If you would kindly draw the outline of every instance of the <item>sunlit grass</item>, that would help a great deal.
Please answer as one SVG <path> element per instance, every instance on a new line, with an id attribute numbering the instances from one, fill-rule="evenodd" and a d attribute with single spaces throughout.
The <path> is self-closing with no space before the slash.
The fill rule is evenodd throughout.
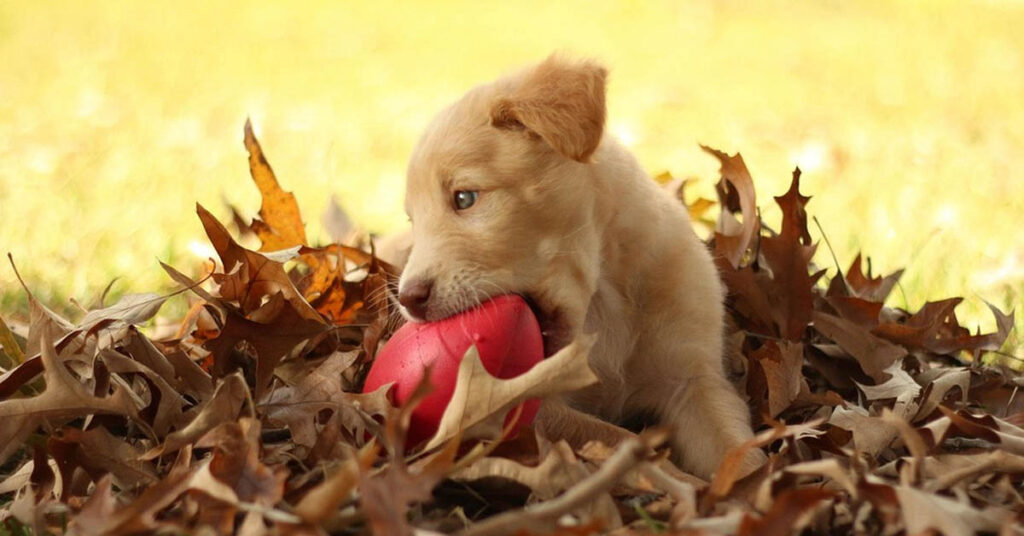
<path id="1" fill-rule="evenodd" d="M 844 267 L 859 249 L 872 256 L 876 272 L 908 267 L 895 303 L 918 307 L 925 299 L 964 294 L 970 302 L 963 314 L 991 329 L 981 298 L 1005 307 L 1019 304 L 1024 282 L 1024 5 L 1018 2 L 628 2 L 456 2 L 411 4 L 379 2 L 268 2 L 168 2 L 10 2 L 0 4 L 0 250 L 11 251 L 35 293 L 51 301 L 92 298 L 115 276 L 121 291 L 148 291 L 168 284 L 155 259 L 186 266 L 197 258 L 189 246 L 203 237 L 193 208 L 196 200 L 223 216 L 225 199 L 249 213 L 259 207 L 258 194 L 248 179 L 240 127 L 249 115 L 280 178 L 299 197 L 313 240 L 325 239 L 318 219 L 333 192 L 355 219 L 376 231 L 402 226 L 401 196 L 405 159 L 429 116 L 470 86 L 558 50 L 599 58 L 612 68 L 609 123 L 650 170 L 699 177 L 708 196 L 717 164 L 697 149 L 698 142 L 742 153 L 754 173 L 767 218 L 777 218 L 768 196 L 782 193 L 795 163 L 805 170 L 804 188 Z M 1 311 L 22 311 L 12 270 L 1 267 Z M 824 247 L 817 261 L 832 265 Z"/>

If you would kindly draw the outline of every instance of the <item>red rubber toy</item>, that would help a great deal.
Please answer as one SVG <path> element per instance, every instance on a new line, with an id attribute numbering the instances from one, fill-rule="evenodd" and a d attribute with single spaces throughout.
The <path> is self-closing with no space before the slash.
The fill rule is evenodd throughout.
<path id="1" fill-rule="evenodd" d="M 422 378 L 427 366 L 432 365 L 430 380 L 434 389 L 413 411 L 406 442 L 411 447 L 430 439 L 436 432 L 443 414 L 453 394 L 461 360 L 470 346 L 476 345 L 484 368 L 495 377 L 505 379 L 517 376 L 525 372 L 543 359 L 543 342 L 537 319 L 523 299 L 516 295 L 501 295 L 475 308 L 446 319 L 430 323 L 407 323 L 397 331 L 378 354 L 366 378 L 363 392 L 370 392 L 389 382 L 395 382 L 392 392 L 394 402 L 401 405 L 410 397 Z M 533 420 L 541 402 L 535 399 L 526 401 L 513 433 Z M 514 416 L 514 408 L 507 417 Z"/>

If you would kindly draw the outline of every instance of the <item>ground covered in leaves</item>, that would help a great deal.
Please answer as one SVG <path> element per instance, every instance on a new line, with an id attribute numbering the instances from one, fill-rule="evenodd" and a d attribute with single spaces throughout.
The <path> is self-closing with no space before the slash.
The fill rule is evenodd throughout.
<path id="1" fill-rule="evenodd" d="M 706 149 L 722 163 L 718 203 L 701 199 L 686 203 L 695 220 L 709 224 L 734 323 L 729 369 L 750 400 L 760 435 L 728 454 L 710 483 L 685 474 L 664 460 L 663 431 L 648 430 L 615 448 L 593 443 L 577 451 L 528 430 L 502 443 L 503 415 L 525 398 L 557 393 L 593 381 L 586 363 L 587 340 L 577 341 L 518 380 L 497 380 L 479 373 L 480 361 L 471 351 L 463 361 L 454 397 L 436 435 L 425 447 L 407 453 L 402 445 L 411 407 L 393 408 L 384 389 L 363 395 L 360 386 L 375 353 L 399 322 L 386 296 L 397 270 L 375 257 L 357 236 L 345 244 L 309 247 L 295 199 L 281 189 L 249 128 L 245 138 L 253 177 L 264 197 L 259 219 L 247 224 L 236 218 L 237 235 L 254 233 L 263 246 L 250 250 L 201 205 L 196 211 L 219 258 L 194 276 L 163 266 L 191 303 L 188 314 L 167 334 L 141 330 L 170 296 L 131 295 L 69 321 L 30 296 L 31 319 L 0 324 L 4 364 L 0 378 L 0 528 L 15 533 L 129 534 L 134 533 L 350 534 L 365 533 L 561 534 L 661 532 L 724 534 L 854 533 L 917 534 L 1011 533 L 1024 517 L 1024 415 L 1017 373 L 982 357 L 1000 349 L 1014 318 L 993 306 L 997 330 L 974 334 L 960 325 L 954 311 L 960 297 L 931 302 L 914 312 L 884 306 L 900 275 L 874 276 L 858 258 L 831 280 L 811 261 L 814 251 L 797 169 L 788 192 L 774 199 L 784 215 L 777 231 L 761 221 L 750 175 L 741 158 Z M 750 476 L 738 479 L 738 462 L 754 447 L 768 453 L 768 464 Z M 663 176 L 665 185 L 684 198 L 682 185 Z"/>

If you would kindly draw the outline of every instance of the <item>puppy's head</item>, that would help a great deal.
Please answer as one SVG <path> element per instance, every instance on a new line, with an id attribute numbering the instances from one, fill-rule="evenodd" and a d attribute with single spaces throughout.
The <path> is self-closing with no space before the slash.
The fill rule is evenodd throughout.
<path id="1" fill-rule="evenodd" d="M 572 62 L 553 56 L 538 65 L 474 89 L 437 116 L 414 149 L 407 172 L 406 210 L 412 222 L 413 247 L 400 280 L 399 299 L 406 317 L 414 321 L 435 321 L 468 309 L 497 294 L 516 293 L 528 298 L 540 318 L 549 352 L 563 345 L 579 330 L 596 283 L 599 236 L 592 221 L 595 190 L 592 157 L 601 141 L 605 117 L 605 69 L 591 62 Z"/>

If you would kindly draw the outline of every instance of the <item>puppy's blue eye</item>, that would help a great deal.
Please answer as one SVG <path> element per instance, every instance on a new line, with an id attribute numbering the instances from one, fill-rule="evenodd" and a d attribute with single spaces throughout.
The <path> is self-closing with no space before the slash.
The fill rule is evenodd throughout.
<path id="1" fill-rule="evenodd" d="M 454 191 L 453 200 L 456 210 L 464 210 L 469 208 L 474 205 L 477 200 L 479 193 L 476 191 L 471 191 L 462 190 L 458 191 Z"/>

